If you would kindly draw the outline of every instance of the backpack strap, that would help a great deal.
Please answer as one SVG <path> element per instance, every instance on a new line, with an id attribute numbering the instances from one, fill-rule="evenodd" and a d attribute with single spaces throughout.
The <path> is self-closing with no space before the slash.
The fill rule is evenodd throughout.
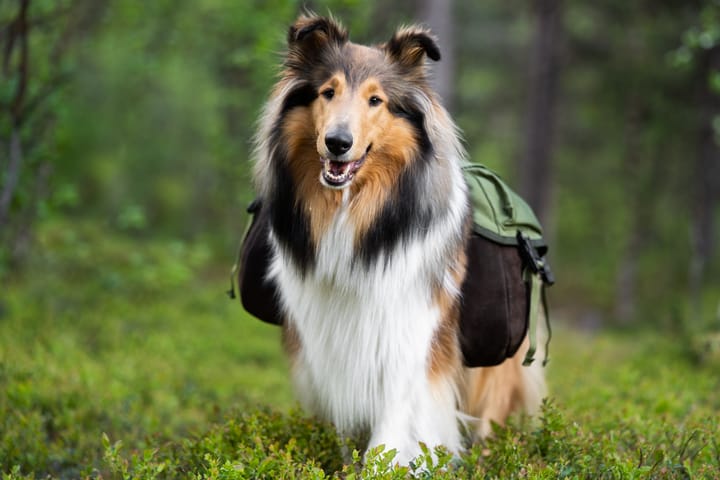
<path id="1" fill-rule="evenodd" d="M 542 289 L 542 281 L 539 275 L 531 271 L 531 269 L 526 267 L 524 273 L 525 282 L 529 285 L 530 290 L 529 313 L 528 311 L 529 318 L 528 333 L 529 343 L 529 347 L 523 362 L 523 366 L 528 366 L 532 364 L 535 359 L 534 357 L 537 346 L 537 323 L 538 309 L 540 301 L 540 292 Z"/>
<path id="2" fill-rule="evenodd" d="M 240 262 L 242 253 L 243 245 L 246 239 L 254 218 L 261 205 L 261 200 L 256 197 L 249 205 L 245 211 L 250 214 L 237 249 L 235 260 L 232 266 L 230 276 L 230 289 L 225 292 L 231 300 L 237 298 L 236 291 L 237 274 L 240 267 Z"/>
<path id="3" fill-rule="evenodd" d="M 545 321 L 547 337 L 545 347 L 545 357 L 543 361 L 543 367 L 546 366 L 549 361 L 549 347 L 552 336 L 552 330 L 550 321 L 548 304 L 547 299 L 545 284 L 541 285 L 541 298 Z"/>
<path id="4" fill-rule="evenodd" d="M 541 303 L 542 305 L 547 333 L 543 363 L 544 367 L 549 361 L 549 345 L 552 335 L 545 286 L 554 284 L 554 276 L 547 262 L 540 256 L 527 235 L 518 230 L 516 236 L 517 241 L 524 267 L 523 274 L 525 281 L 529 288 L 528 336 L 530 345 L 523 362 L 523 367 L 532 364 L 537 347 L 537 335 L 539 308 Z"/>

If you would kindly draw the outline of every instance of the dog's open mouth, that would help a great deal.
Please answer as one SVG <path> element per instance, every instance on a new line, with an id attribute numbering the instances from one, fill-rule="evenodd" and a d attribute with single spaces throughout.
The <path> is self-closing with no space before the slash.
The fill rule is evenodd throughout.
<path id="1" fill-rule="evenodd" d="M 364 163 L 370 148 L 369 146 L 365 153 L 359 159 L 351 161 L 341 161 L 331 160 L 327 158 L 321 158 L 323 165 L 321 176 L 323 181 L 328 187 L 335 188 L 342 188 L 348 185 L 354 178 L 356 173 Z"/>

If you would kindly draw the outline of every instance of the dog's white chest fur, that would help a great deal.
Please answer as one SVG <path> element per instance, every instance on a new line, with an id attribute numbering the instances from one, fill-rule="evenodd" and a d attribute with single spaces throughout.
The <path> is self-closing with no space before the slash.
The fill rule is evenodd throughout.
<path id="1" fill-rule="evenodd" d="M 382 443 L 398 449 L 400 461 L 412 459 L 418 452 L 417 439 L 432 444 L 444 444 L 453 450 L 459 447 L 455 410 L 455 395 L 452 385 L 430 385 L 428 366 L 431 344 L 440 319 L 440 311 L 432 302 L 431 285 L 437 268 L 424 256 L 433 235 L 398 246 L 388 261 L 381 259 L 368 267 L 353 252 L 354 229 L 347 216 L 347 208 L 341 207 L 319 246 L 315 267 L 303 276 L 281 250 L 274 260 L 271 275 L 279 285 L 283 304 L 299 337 L 301 348 L 293 372 L 297 390 L 305 406 L 333 422 L 341 433 L 350 433 L 362 429 L 370 429 L 371 445 Z"/>

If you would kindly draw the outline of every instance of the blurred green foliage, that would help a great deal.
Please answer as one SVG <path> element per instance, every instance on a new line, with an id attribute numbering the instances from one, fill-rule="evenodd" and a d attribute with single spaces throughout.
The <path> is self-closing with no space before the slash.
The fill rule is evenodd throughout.
<path id="1" fill-rule="evenodd" d="M 7 239 L 13 228 L 26 257 L 31 252 L 31 235 L 22 234 L 23 228 L 56 216 L 94 219 L 108 229 L 166 238 L 203 239 L 218 259 L 230 260 L 244 222 L 244 207 L 252 197 L 250 162 L 254 124 L 278 69 L 287 26 L 302 8 L 294 1 L 236 2 L 225 0 L 136 2 L 131 0 L 96 2 L 85 0 L 39 1 L 31 1 L 29 19 L 36 22 L 29 35 L 31 64 L 27 102 L 37 100 L 22 126 L 25 165 L 11 211 L 14 221 L 6 230 L 0 261 L 7 272 L 16 249 Z M 654 2 L 649 16 L 646 3 L 614 1 L 598 4 L 575 0 L 563 3 L 563 59 L 554 166 L 554 216 L 547 228 L 552 245 L 551 256 L 560 281 L 552 293 L 553 301 L 573 309 L 580 316 L 611 316 L 618 300 L 618 279 L 627 263 L 637 271 L 634 299 L 639 306 L 636 318 L 671 323 L 686 315 L 688 276 L 692 248 L 688 233 L 697 174 L 694 170 L 701 121 L 695 96 L 702 55 L 718 44 L 718 7 L 716 3 Z M 530 85 L 525 74 L 533 21 L 524 3 L 492 1 L 480 4 L 458 3 L 455 8 L 457 69 L 455 116 L 464 133 L 471 159 L 501 171 L 511 183 L 517 176 L 515 165 L 524 143 L 524 102 Z M 380 2 L 328 0 L 309 5 L 320 13 L 332 12 L 349 25 L 353 40 L 377 42 L 389 37 L 396 25 L 414 20 L 418 2 L 404 0 L 391 12 Z M 702 324 L 714 323 L 720 289 L 720 262 L 714 254 L 704 277 Z M 11 102 L 19 80 L 11 68 L 0 83 L 0 104 Z M 10 132 L 9 115 L 0 115 L 0 164 L 4 166 Z M 0 25 L 12 25 L 19 1 L 0 5 Z M 712 69 L 706 81 L 716 85 L 720 74 Z M 16 52 L 7 63 L 16 67 L 20 57 Z M 0 182 L 6 182 L 7 171 L 0 167 Z"/>

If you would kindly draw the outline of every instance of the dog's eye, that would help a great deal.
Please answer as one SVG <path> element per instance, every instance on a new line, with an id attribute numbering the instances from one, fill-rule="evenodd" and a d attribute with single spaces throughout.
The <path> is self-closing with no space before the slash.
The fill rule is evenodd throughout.
<path id="1" fill-rule="evenodd" d="M 369 105 L 372 107 L 379 106 L 382 102 L 383 101 L 380 97 L 376 96 L 371 96 L 369 100 Z"/>
<path id="2" fill-rule="evenodd" d="M 328 100 L 329 100 L 333 98 L 335 93 L 334 89 L 330 88 L 327 89 L 321 92 L 322 93 L 320 94 Z"/>

